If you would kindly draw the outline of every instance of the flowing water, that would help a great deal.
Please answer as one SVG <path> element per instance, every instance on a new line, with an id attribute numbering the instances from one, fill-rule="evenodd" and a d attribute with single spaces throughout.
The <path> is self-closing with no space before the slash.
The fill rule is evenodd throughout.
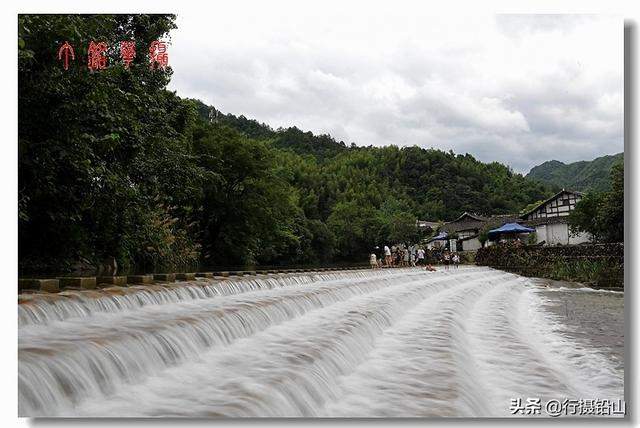
<path id="1" fill-rule="evenodd" d="M 250 279 L 218 281 L 203 279 L 189 283 L 70 292 L 22 298 L 19 305 L 19 414 L 23 416 L 144 416 L 197 417 L 288 416 L 355 417 L 510 416 L 510 399 L 522 397 L 589 399 L 623 399 L 623 293 L 593 292 L 581 289 L 543 287 L 528 278 L 487 268 L 462 267 L 430 273 L 417 269 L 395 269 L 329 272 L 311 274 L 255 276 Z"/>

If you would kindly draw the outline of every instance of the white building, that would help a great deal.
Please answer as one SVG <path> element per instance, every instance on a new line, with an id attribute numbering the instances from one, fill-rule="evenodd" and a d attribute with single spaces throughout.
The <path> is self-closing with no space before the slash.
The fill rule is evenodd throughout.
<path id="1" fill-rule="evenodd" d="M 522 216 L 525 224 L 536 229 L 537 243 L 543 242 L 547 245 L 568 244 L 578 244 L 590 241 L 590 236 L 586 233 L 572 234 L 569 229 L 567 219 L 571 211 L 574 209 L 577 202 L 582 199 L 582 193 L 563 189 L 555 195 L 540 204 Z"/>

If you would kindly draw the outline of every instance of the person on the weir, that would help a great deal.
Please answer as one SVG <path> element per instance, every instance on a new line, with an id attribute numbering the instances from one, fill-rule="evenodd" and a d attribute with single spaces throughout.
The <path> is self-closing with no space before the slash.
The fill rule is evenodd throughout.
<path id="1" fill-rule="evenodd" d="M 372 269 L 376 269 L 378 266 L 377 257 L 374 251 L 370 255 L 370 261 L 371 267 Z"/>
<path id="2" fill-rule="evenodd" d="M 460 257 L 458 253 L 457 252 L 453 254 L 452 259 L 453 264 L 456 269 L 459 267 L 460 259 Z"/>
<path id="3" fill-rule="evenodd" d="M 384 249 L 385 263 L 387 267 L 390 267 L 391 265 L 391 252 L 390 248 L 386 245 L 385 244 Z"/>
<path id="4" fill-rule="evenodd" d="M 418 265 L 422 265 L 424 261 L 425 257 L 425 252 L 423 248 L 419 248 L 417 252 L 417 263 Z"/>
<path id="5" fill-rule="evenodd" d="M 445 250 L 443 256 L 443 261 L 445 268 L 446 272 L 447 270 L 448 272 L 451 259 L 451 256 L 448 250 Z"/>

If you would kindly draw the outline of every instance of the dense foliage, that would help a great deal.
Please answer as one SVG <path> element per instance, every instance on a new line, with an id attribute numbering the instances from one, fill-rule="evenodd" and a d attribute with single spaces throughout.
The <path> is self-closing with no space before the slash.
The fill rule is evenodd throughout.
<path id="1" fill-rule="evenodd" d="M 61 266 L 85 258 L 94 263 L 107 255 L 114 256 L 125 266 L 134 263 L 144 268 L 163 263 L 189 263 L 198 260 L 199 250 L 190 227 L 194 196 L 201 192 L 201 176 L 192 153 L 191 129 L 197 116 L 190 103 L 165 90 L 172 70 L 151 70 L 145 54 L 151 42 L 164 37 L 174 27 L 174 17 L 158 15 L 103 15 L 95 16 L 21 15 L 19 21 L 19 249 L 21 264 Z M 92 72 L 87 69 L 87 47 L 90 41 L 104 41 L 108 47 L 108 69 Z M 119 61 L 119 42 L 135 39 L 137 56 L 127 71 Z M 67 40 L 75 49 L 76 58 L 65 72 L 57 58 L 58 48 Z"/>
<path id="2" fill-rule="evenodd" d="M 165 39 L 175 26 L 173 15 L 61 16 L 52 15 L 24 16 L 19 18 L 19 254 L 22 270 L 68 270 L 80 260 L 93 265 L 108 257 L 115 257 L 120 266 L 149 270 L 199 264 L 213 265 L 326 263 L 337 260 L 364 260 L 375 245 L 419 239 L 415 220 L 451 220 L 465 210 L 483 214 L 511 213 L 550 195 L 550 188 L 526 179 L 500 163 L 483 164 L 471 156 L 414 147 L 357 147 L 293 128 L 275 130 L 253 120 L 222 113 L 195 100 L 182 99 L 166 89 L 172 70 L 149 70 L 146 49 L 152 40 Z M 86 67 L 86 47 L 90 40 L 100 40 L 115 48 L 121 40 L 135 40 L 138 54 L 128 71 L 120 64 L 117 48 L 109 49 L 109 68 L 91 73 Z M 76 49 L 76 60 L 66 72 L 57 59 L 57 48 L 67 39 Z"/>
<path id="3" fill-rule="evenodd" d="M 573 232 L 589 232 L 595 242 L 624 242 L 624 165 L 622 161 L 611 167 L 610 173 L 611 187 L 607 192 L 589 192 L 579 201 L 569 217 L 569 226 Z"/>
<path id="4" fill-rule="evenodd" d="M 611 187 L 611 182 L 609 172 L 613 165 L 622 161 L 624 154 L 620 154 L 603 156 L 590 161 L 581 161 L 568 164 L 554 160 L 545 162 L 535 167 L 527 174 L 527 178 L 538 180 L 551 186 L 558 190 L 565 188 L 569 190 L 581 191 L 585 192 L 590 191 L 598 191 L 596 192 L 608 191 Z"/>

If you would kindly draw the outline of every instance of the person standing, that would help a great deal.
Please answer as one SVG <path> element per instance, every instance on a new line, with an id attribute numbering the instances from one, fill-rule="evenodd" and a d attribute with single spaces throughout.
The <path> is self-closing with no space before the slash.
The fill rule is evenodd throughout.
<path id="1" fill-rule="evenodd" d="M 418 265 L 422 265 L 424 261 L 425 257 L 425 252 L 423 248 L 419 248 L 417 252 L 417 263 Z"/>
<path id="2" fill-rule="evenodd" d="M 386 245 L 385 244 L 384 249 L 385 263 L 387 267 L 390 267 L 391 265 L 391 252 L 390 248 Z"/>
<path id="3" fill-rule="evenodd" d="M 375 253 L 373 251 L 370 256 L 370 261 L 371 267 L 372 269 L 376 269 L 378 266 L 377 257 Z"/>
<path id="4" fill-rule="evenodd" d="M 454 252 L 452 259 L 454 266 L 457 269 L 459 267 L 460 257 L 457 252 L 455 254 Z"/>
<path id="5" fill-rule="evenodd" d="M 443 260 L 446 272 L 447 270 L 448 272 L 451 259 L 450 252 L 447 250 L 446 249 L 443 255 Z"/>

